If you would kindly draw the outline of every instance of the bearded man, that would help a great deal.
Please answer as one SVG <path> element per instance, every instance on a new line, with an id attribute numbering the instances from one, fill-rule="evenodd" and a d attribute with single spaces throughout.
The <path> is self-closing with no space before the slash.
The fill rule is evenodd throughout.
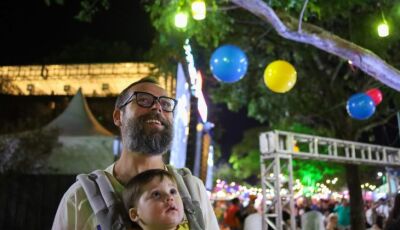
<path id="1" fill-rule="evenodd" d="M 115 107 L 113 114 L 114 124 L 120 128 L 122 140 L 122 150 L 121 157 L 113 164 L 104 170 L 105 173 L 117 196 L 120 196 L 122 191 L 131 178 L 144 171 L 151 169 L 155 169 L 176 170 L 172 167 L 164 164 L 162 156 L 165 152 L 169 150 L 173 137 L 173 112 L 177 103 L 175 99 L 168 96 L 166 91 L 153 78 L 145 78 L 133 83 L 123 90 L 116 100 Z M 64 195 L 60 203 L 54 220 L 52 229 L 103 229 L 100 224 L 101 220 L 95 215 L 86 193 L 79 181 L 71 186 Z M 202 215 L 200 215 L 202 225 L 201 229 L 214 230 L 219 229 L 217 221 L 203 183 L 197 178 L 193 177 L 190 186 L 197 194 Z M 190 214 L 193 210 L 189 207 L 185 207 L 186 215 Z M 190 229 L 199 229 L 194 227 L 190 226 Z"/>

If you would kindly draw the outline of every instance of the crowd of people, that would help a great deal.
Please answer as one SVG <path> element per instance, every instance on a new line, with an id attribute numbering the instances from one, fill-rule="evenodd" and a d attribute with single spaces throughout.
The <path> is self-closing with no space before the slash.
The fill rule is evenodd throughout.
<path id="1" fill-rule="evenodd" d="M 220 230 L 229 230 L 252 229 L 257 229 L 261 222 L 259 209 L 257 209 L 255 204 L 256 196 L 250 196 L 248 200 L 248 204 L 244 206 L 239 198 L 234 198 L 228 202 L 222 201 L 218 201 L 214 202 L 214 210 L 220 226 Z"/>
<path id="2" fill-rule="evenodd" d="M 351 230 L 350 209 L 349 200 L 344 198 L 339 201 L 331 199 L 320 199 L 301 198 L 296 199 L 294 212 L 296 223 L 296 230 Z M 239 230 L 262 229 L 262 212 L 260 207 L 255 207 L 254 202 L 255 199 L 250 198 L 248 205 L 244 206 L 238 198 L 234 198 L 228 202 L 218 201 L 214 202 L 214 209 L 221 229 L 226 230 Z M 391 230 L 400 229 L 400 194 L 396 194 L 392 203 L 387 199 L 381 198 L 374 202 L 370 201 L 365 201 L 365 227 L 369 230 Z M 284 223 L 283 229 L 290 230 L 290 223 L 291 211 L 288 204 L 283 207 L 282 218 Z M 275 219 L 271 219 L 271 222 L 274 223 Z M 272 213 L 273 208 L 269 209 Z"/>

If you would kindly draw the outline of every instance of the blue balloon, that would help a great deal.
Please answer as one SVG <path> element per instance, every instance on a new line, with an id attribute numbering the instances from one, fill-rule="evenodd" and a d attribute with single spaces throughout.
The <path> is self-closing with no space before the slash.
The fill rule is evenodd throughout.
<path id="1" fill-rule="evenodd" d="M 214 51 L 211 57 L 210 62 L 210 67 L 211 71 L 216 79 L 220 81 L 228 83 L 232 83 L 238 81 L 243 78 L 247 71 L 248 61 L 246 55 L 239 47 L 232 45 L 223 45 Z"/>
<path id="2" fill-rule="evenodd" d="M 374 114 L 376 107 L 371 97 L 364 93 L 357 93 L 348 99 L 346 108 L 349 115 L 353 118 L 359 120 L 364 120 L 369 118 Z"/>

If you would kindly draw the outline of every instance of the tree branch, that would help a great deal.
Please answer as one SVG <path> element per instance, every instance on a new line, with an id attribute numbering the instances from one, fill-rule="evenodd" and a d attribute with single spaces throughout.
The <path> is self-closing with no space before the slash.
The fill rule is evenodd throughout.
<path id="1" fill-rule="evenodd" d="M 301 27 L 304 14 L 306 8 L 308 3 L 308 0 L 305 0 L 301 13 L 299 19 L 298 28 L 298 32 L 300 33 L 302 32 L 302 28 Z"/>
<path id="2" fill-rule="evenodd" d="M 236 6 L 229 6 L 221 7 L 222 6 L 218 7 L 218 10 L 222 11 L 226 11 L 238 9 L 240 7 Z M 213 7 L 207 7 L 207 9 L 206 7 L 207 11 L 211 12 L 215 10 Z"/>
<path id="3" fill-rule="evenodd" d="M 300 33 L 294 29 L 294 25 L 298 25 L 298 20 L 286 14 L 280 13 L 279 15 L 262 0 L 230 0 L 235 4 L 252 13 L 266 22 L 272 25 L 279 35 L 287 39 L 315 46 L 315 47 L 327 52 L 333 54 L 346 60 L 351 60 L 354 66 L 356 66 L 364 72 L 386 85 L 400 92 L 400 71 L 388 64 L 378 56 L 372 52 L 326 31 L 319 27 L 305 23 L 303 25 L 302 32 Z"/>
<path id="4" fill-rule="evenodd" d="M 376 122 L 371 123 L 365 126 L 364 126 L 356 131 L 355 136 L 355 140 L 358 140 L 360 138 L 362 133 L 371 129 L 378 126 L 386 124 L 393 116 L 397 114 L 397 112 L 398 111 L 394 112 L 383 119 Z"/>
<path id="5" fill-rule="evenodd" d="M 331 81 L 331 86 L 332 84 L 335 80 L 338 75 L 340 70 L 345 62 L 344 60 L 340 60 L 336 68 L 335 67 L 335 72 L 333 73 Z"/>

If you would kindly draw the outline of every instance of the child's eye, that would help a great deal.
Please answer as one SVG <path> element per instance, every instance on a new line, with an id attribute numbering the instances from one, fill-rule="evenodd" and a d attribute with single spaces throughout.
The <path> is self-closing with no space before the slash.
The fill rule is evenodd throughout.
<path id="1" fill-rule="evenodd" d="M 177 194 L 177 190 L 174 188 L 173 188 L 170 190 L 170 194 L 174 195 Z"/>
<path id="2" fill-rule="evenodd" d="M 156 191 L 154 191 L 151 195 L 152 198 L 156 198 L 156 199 L 160 198 L 161 195 L 160 192 Z"/>

